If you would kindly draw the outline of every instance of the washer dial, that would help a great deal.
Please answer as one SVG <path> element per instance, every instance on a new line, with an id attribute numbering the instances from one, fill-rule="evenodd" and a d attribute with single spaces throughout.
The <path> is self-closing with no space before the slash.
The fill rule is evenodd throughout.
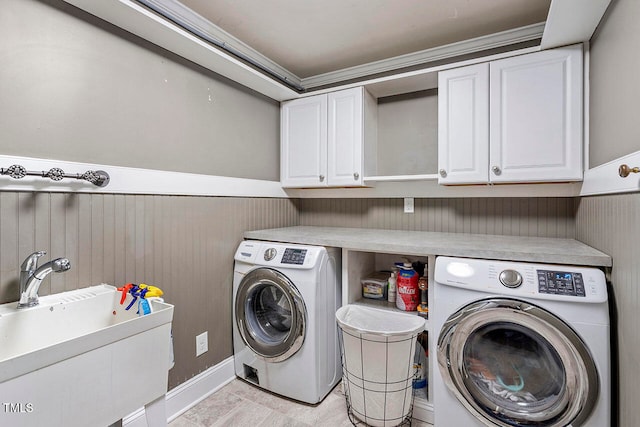
<path id="1" fill-rule="evenodd" d="M 269 248 L 265 250 L 264 255 L 264 260 L 266 261 L 270 261 L 274 259 L 277 254 L 277 250 L 274 248 Z"/>
<path id="2" fill-rule="evenodd" d="M 509 269 L 508 270 L 504 270 L 500 273 L 499 278 L 500 282 L 505 286 L 509 288 L 516 288 L 521 285 L 523 280 L 521 275 L 518 271 Z"/>

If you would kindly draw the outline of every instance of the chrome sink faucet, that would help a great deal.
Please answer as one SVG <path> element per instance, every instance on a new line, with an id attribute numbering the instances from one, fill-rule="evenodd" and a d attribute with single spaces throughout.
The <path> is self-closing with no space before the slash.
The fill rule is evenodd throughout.
<path id="1" fill-rule="evenodd" d="M 64 258 L 58 258 L 48 262 L 38 268 L 38 259 L 47 253 L 44 251 L 39 251 L 33 253 L 26 258 L 21 265 L 20 280 L 20 300 L 18 304 L 18 308 L 24 308 L 38 305 L 38 291 L 42 281 L 50 272 L 62 272 L 70 269 L 70 263 L 68 259 Z"/>

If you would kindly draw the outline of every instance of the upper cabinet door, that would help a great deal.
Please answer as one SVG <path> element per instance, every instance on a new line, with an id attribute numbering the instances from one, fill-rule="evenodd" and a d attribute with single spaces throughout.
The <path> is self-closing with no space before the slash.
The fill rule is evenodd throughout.
<path id="1" fill-rule="evenodd" d="M 489 64 L 485 63 L 440 72 L 438 78 L 438 146 L 439 184 L 488 183 L 489 131 Z"/>
<path id="2" fill-rule="evenodd" d="M 328 93 L 328 144 L 327 148 L 328 154 L 327 171 L 329 186 L 355 186 L 362 185 L 363 153 L 363 87 Z"/>
<path id="3" fill-rule="evenodd" d="M 314 187 L 327 186 L 327 95 L 317 95 L 283 103 L 281 107 L 281 183 L 283 187 Z"/>
<path id="4" fill-rule="evenodd" d="M 577 45 L 494 61 L 490 65 L 490 115 L 491 119 L 490 132 L 491 143 L 490 158 L 490 182 L 569 181 L 582 179 L 583 163 L 582 147 L 583 143 L 583 84 L 582 45 Z"/>

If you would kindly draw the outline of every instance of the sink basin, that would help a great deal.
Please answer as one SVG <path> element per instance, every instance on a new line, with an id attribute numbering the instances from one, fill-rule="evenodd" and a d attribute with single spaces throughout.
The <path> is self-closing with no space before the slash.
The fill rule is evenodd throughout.
<path id="1" fill-rule="evenodd" d="M 173 305 L 151 300 L 153 313 L 138 317 L 135 304 L 129 311 L 125 310 L 132 297 L 128 295 L 124 305 L 119 304 L 121 294 L 113 286 L 102 284 L 72 291 L 41 297 L 39 306 L 17 310 L 16 303 L 0 304 L 0 394 L 3 404 L 0 408 L 0 425 L 25 426 L 58 425 L 63 426 L 110 425 L 144 405 L 161 397 L 166 393 L 171 354 L 171 325 L 173 314 Z"/>

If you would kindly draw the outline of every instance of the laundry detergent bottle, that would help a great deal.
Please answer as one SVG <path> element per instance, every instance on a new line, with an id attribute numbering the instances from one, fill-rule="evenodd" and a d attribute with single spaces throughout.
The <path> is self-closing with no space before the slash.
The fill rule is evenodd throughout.
<path id="1" fill-rule="evenodd" d="M 396 281 L 397 292 L 396 297 L 396 307 L 401 310 L 408 311 L 415 311 L 419 303 L 418 273 L 412 268 L 411 263 L 404 263 L 400 268 Z"/>

